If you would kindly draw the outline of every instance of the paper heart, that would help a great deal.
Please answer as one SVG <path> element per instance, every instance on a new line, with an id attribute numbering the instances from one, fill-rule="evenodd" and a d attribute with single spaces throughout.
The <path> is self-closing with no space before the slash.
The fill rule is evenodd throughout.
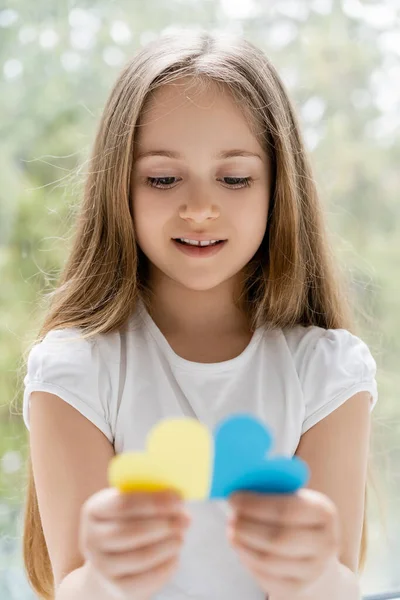
<path id="1" fill-rule="evenodd" d="M 283 457 L 268 458 L 267 453 L 272 447 L 273 436 L 268 429 L 262 422 L 247 414 L 236 414 L 220 422 L 214 433 L 215 458 L 210 498 L 219 499 L 226 498 L 235 491 L 244 490 L 262 493 L 291 493 L 304 486 L 309 478 L 309 469 L 306 463 L 297 457 L 289 458 Z"/>
<path id="2" fill-rule="evenodd" d="M 116 456 L 110 461 L 108 471 L 108 478 L 110 485 L 124 492 L 135 491 L 155 491 L 165 489 L 175 489 L 187 500 L 200 500 L 208 497 L 210 486 L 213 456 L 213 441 L 212 436 L 207 428 L 195 419 L 187 418 L 164 419 L 153 428 L 147 438 L 147 452 L 143 453 L 135 452 L 125 452 Z"/>

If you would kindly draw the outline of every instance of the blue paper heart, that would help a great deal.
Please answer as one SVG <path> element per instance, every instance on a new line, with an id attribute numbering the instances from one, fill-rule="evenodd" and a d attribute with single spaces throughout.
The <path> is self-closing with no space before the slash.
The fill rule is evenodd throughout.
<path id="1" fill-rule="evenodd" d="M 267 454 L 271 449 L 273 442 L 273 435 L 264 424 L 249 414 L 236 414 L 220 422 L 214 432 L 214 467 L 211 487 L 210 498 L 219 499 L 227 498 L 232 493 L 239 490 L 273 494 L 292 493 L 307 484 L 310 474 L 309 467 L 304 461 L 297 457 L 290 458 L 282 456 L 268 458 Z"/>

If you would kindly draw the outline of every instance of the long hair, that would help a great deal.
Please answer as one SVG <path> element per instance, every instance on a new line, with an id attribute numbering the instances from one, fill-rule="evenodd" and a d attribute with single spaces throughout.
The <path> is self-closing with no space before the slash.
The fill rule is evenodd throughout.
<path id="1" fill-rule="evenodd" d="M 330 246 L 322 209 L 295 109 L 275 68 L 261 50 L 242 38 L 229 35 L 214 35 L 204 32 L 163 36 L 139 50 L 121 71 L 106 102 L 94 141 L 71 249 L 55 289 L 48 295 L 51 299 L 37 342 L 54 328 L 80 327 L 84 337 L 115 331 L 124 325 L 140 297 L 147 298 L 146 259 L 136 242 L 130 189 L 137 128 L 145 104 L 159 87 L 185 76 L 195 77 L 195 81 L 227 86 L 248 118 L 255 135 L 267 152 L 272 169 L 270 203 L 265 236 L 255 256 L 246 267 L 240 300 L 253 328 L 262 324 L 269 328 L 315 325 L 324 328 L 344 328 L 354 332 L 354 321 L 345 283 Z M 27 465 L 28 482 L 23 535 L 23 558 L 28 579 L 40 598 L 54 599 L 54 578 L 39 513 L 30 455 Z M 364 520 L 358 568 L 363 571 L 367 553 L 366 486 Z"/>

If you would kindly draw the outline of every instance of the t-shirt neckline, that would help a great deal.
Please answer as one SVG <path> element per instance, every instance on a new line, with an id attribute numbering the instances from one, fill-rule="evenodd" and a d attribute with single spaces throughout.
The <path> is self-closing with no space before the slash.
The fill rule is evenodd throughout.
<path id="1" fill-rule="evenodd" d="M 231 359 L 215 363 L 201 363 L 188 360 L 178 355 L 173 349 L 164 335 L 153 320 L 142 300 L 138 300 L 138 306 L 139 312 L 146 329 L 169 360 L 174 366 L 187 371 L 205 371 L 210 372 L 227 371 L 236 369 L 249 360 L 255 349 L 262 335 L 262 327 L 258 327 L 254 332 L 248 344 L 242 352 L 237 356 Z"/>

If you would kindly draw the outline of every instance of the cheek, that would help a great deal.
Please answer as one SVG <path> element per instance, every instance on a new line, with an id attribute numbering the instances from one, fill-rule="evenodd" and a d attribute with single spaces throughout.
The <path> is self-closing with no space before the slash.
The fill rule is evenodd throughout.
<path id="1" fill-rule="evenodd" d="M 168 206 L 164 203 L 158 202 L 151 198 L 145 193 L 138 193 L 135 197 L 133 203 L 133 218 L 137 241 L 142 248 L 156 246 L 161 239 L 165 225 L 168 220 Z"/>
<path id="2" fill-rule="evenodd" d="M 268 204 L 263 202 L 255 201 L 239 207 L 239 205 L 235 211 L 235 223 L 238 234 L 242 239 L 244 244 L 253 245 L 259 245 L 263 238 L 266 230 L 268 211 Z"/>

